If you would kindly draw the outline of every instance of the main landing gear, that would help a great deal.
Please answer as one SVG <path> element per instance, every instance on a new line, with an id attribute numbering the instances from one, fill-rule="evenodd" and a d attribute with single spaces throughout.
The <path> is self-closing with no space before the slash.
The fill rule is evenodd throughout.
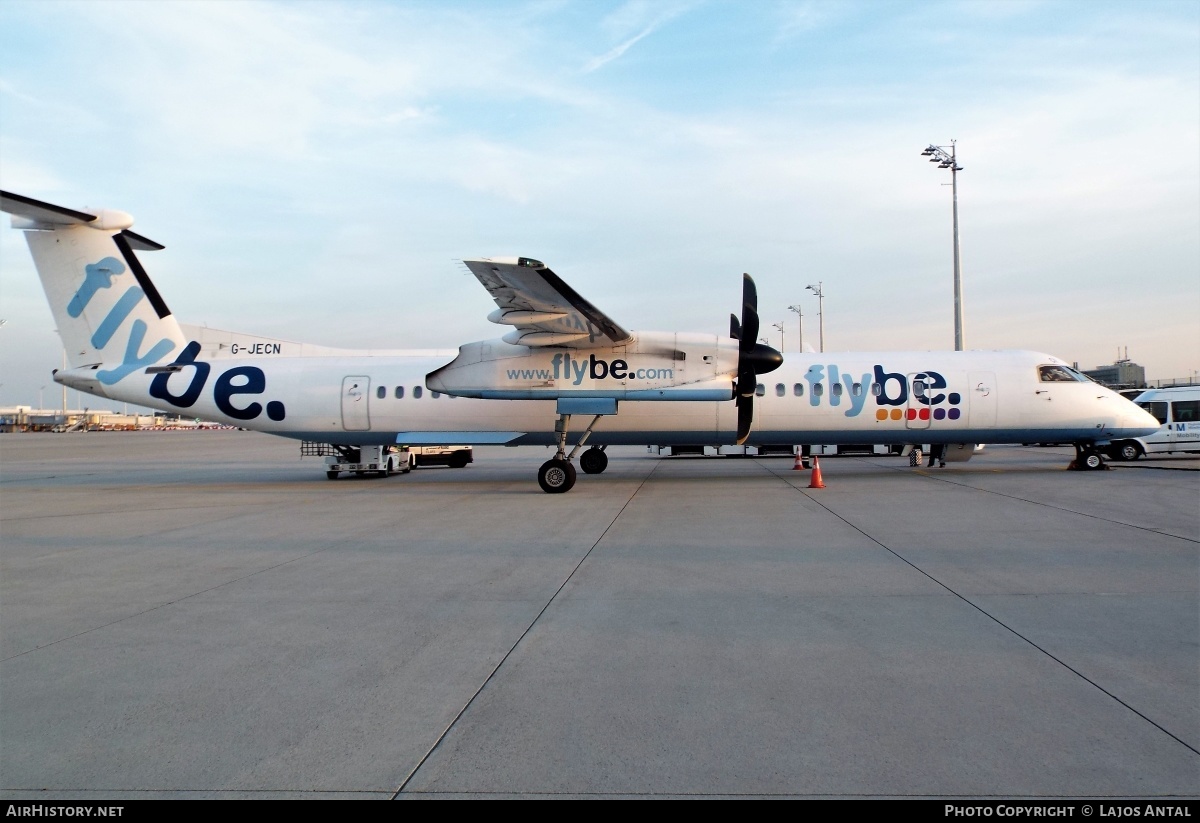
<path id="1" fill-rule="evenodd" d="M 566 441 L 571 414 L 560 414 L 555 424 L 555 434 L 558 445 L 556 456 L 542 465 L 538 471 L 538 483 L 545 493 L 564 493 L 572 488 L 576 480 L 577 472 L 571 462 L 590 436 L 595 425 L 603 415 L 597 414 L 585 430 L 582 436 L 568 456 L 566 452 Z M 602 448 L 591 447 L 580 458 L 580 467 L 588 474 L 602 473 L 607 466 L 608 460 Z"/>
<path id="2" fill-rule="evenodd" d="M 1076 457 L 1068 466 L 1073 470 L 1100 470 L 1108 468 L 1101 454 L 1092 443 L 1075 443 Z"/>
<path id="3" fill-rule="evenodd" d="M 579 466 L 586 474 L 600 474 L 608 467 L 608 459 L 604 451 L 604 447 L 593 446 L 582 453 L 579 458 Z"/>

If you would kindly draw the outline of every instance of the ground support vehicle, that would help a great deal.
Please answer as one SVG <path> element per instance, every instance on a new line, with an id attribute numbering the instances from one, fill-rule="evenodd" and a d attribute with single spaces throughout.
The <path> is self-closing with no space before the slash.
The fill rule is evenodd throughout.
<path id="1" fill-rule="evenodd" d="M 461 445 L 454 445 L 450 446 L 412 446 L 407 449 L 414 459 L 414 466 L 446 465 L 452 468 L 461 468 L 473 462 L 473 450 L 471 446 Z"/>
<path id="2" fill-rule="evenodd" d="M 1147 389 L 1135 399 L 1136 404 L 1154 416 L 1162 426 L 1158 431 L 1147 436 L 1114 440 L 1107 448 L 1107 454 L 1115 460 L 1132 461 L 1146 455 L 1161 453 L 1200 453 L 1200 386 Z"/>
<path id="3" fill-rule="evenodd" d="M 414 458 L 408 449 L 395 446 L 349 446 L 303 441 L 301 447 L 301 456 L 320 456 L 325 458 L 326 477 L 331 480 L 337 479 L 341 473 L 352 473 L 361 476 L 369 473 L 381 477 L 412 471 Z"/>

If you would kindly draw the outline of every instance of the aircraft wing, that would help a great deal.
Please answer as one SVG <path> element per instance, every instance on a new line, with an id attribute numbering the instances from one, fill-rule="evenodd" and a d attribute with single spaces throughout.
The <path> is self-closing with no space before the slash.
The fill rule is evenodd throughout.
<path id="1" fill-rule="evenodd" d="M 492 322 L 515 327 L 502 339 L 514 345 L 580 348 L 603 345 L 605 341 L 617 346 L 631 339 L 630 334 L 580 295 L 540 261 L 520 257 L 516 258 L 485 258 L 462 261 L 490 293 L 499 308 L 487 317 Z"/>

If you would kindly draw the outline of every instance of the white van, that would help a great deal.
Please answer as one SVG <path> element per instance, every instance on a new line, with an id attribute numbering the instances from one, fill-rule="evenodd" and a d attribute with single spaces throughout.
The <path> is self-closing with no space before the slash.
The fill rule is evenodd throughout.
<path id="1" fill-rule="evenodd" d="M 1110 457 L 1120 460 L 1136 460 L 1144 454 L 1167 453 L 1200 453 L 1200 386 L 1146 390 L 1133 401 L 1152 414 L 1162 424 L 1159 431 L 1149 436 L 1112 442 L 1109 448 Z"/>

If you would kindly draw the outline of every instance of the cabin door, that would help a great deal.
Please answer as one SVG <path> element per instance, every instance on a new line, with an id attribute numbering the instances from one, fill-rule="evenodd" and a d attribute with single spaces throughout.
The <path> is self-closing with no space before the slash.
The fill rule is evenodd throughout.
<path id="1" fill-rule="evenodd" d="M 343 379 L 341 398 L 341 412 L 344 431 L 366 431 L 370 429 L 369 407 L 370 378 L 366 376 L 348 376 Z"/>

